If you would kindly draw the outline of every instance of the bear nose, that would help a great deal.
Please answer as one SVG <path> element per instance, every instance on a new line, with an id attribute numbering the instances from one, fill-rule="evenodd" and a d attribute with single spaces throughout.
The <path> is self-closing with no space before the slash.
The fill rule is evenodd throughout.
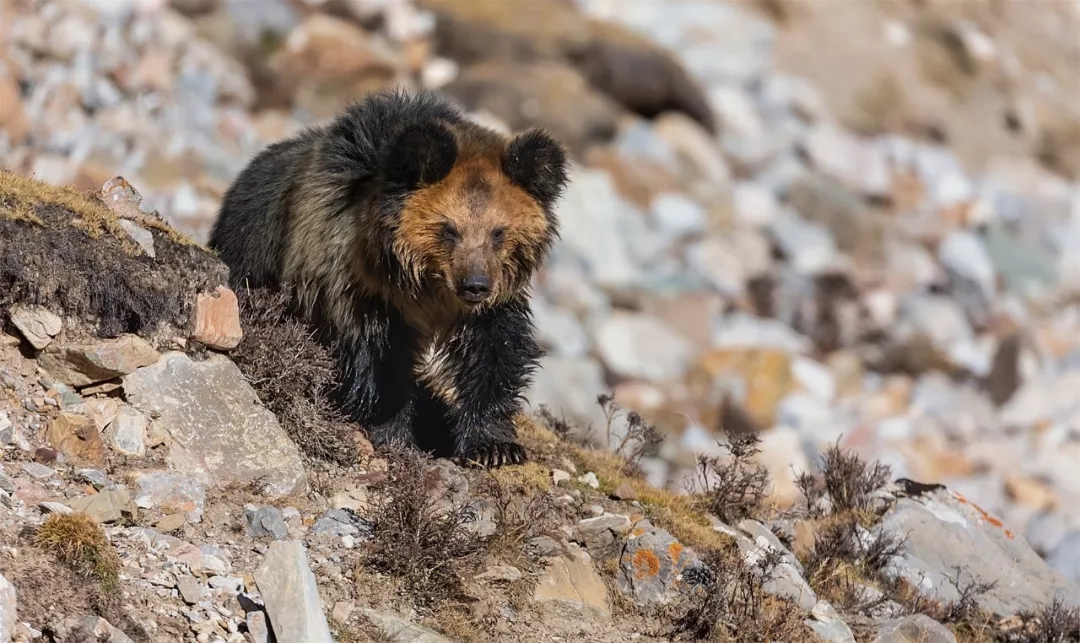
<path id="1" fill-rule="evenodd" d="M 474 302 L 482 301 L 490 293 L 490 282 L 486 274 L 467 276 L 462 283 L 462 289 L 464 298 L 469 301 Z"/>

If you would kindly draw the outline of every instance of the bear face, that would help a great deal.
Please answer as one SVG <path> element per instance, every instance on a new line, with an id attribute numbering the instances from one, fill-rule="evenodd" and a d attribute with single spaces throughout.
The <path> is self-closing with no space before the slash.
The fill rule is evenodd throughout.
<path id="1" fill-rule="evenodd" d="M 567 179 L 565 151 L 552 139 L 540 131 L 528 131 L 507 142 L 486 131 L 459 126 L 452 130 L 431 122 L 405 129 L 397 135 L 384 160 L 384 182 L 392 193 L 403 194 L 403 204 L 392 228 L 390 250 L 416 284 L 432 281 L 451 293 L 463 310 L 476 311 L 503 302 L 525 289 L 537 267 L 541 264 L 558 233 L 552 205 L 559 196 Z"/>

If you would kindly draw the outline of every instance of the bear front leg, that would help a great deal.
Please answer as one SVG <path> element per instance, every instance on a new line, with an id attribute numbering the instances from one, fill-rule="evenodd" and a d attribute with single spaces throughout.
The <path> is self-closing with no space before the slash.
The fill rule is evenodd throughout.
<path id="1" fill-rule="evenodd" d="M 445 401 L 449 409 L 450 431 L 454 446 L 454 457 L 466 463 L 497 467 L 506 464 L 520 464 L 526 460 L 525 450 L 518 444 L 513 418 L 521 407 L 522 398 L 543 351 L 534 339 L 530 312 L 527 301 L 517 300 L 482 312 L 468 321 L 439 349 L 445 359 L 445 370 L 432 384 L 433 392 Z"/>
<path id="2" fill-rule="evenodd" d="M 352 338 L 341 342 L 337 349 L 339 368 L 339 385 L 336 391 L 338 400 L 345 412 L 364 428 L 370 441 L 376 446 L 415 446 L 416 442 L 412 429 L 413 406 L 416 395 L 416 386 L 412 370 L 415 339 L 413 333 L 397 315 L 381 312 L 364 314 L 362 331 Z"/>

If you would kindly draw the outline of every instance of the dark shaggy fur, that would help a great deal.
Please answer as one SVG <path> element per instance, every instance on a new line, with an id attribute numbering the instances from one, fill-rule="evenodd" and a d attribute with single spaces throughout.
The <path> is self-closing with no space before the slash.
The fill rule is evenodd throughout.
<path id="1" fill-rule="evenodd" d="M 230 268 L 233 287 L 291 285 L 297 310 L 314 324 L 320 340 L 334 346 L 342 372 L 335 396 L 344 410 L 365 427 L 375 444 L 404 443 L 445 455 L 496 466 L 525 460 L 512 421 L 541 351 L 534 338 L 527 293 L 531 277 L 544 260 L 558 232 L 554 206 L 568 180 L 564 148 L 542 131 L 529 131 L 509 139 L 466 120 L 451 104 L 431 93 L 377 93 L 350 107 L 332 122 L 270 146 L 254 158 L 226 193 L 210 242 Z"/>

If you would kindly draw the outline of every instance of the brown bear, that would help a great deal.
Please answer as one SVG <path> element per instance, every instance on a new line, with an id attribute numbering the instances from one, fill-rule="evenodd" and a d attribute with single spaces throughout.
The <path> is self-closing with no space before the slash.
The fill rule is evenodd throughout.
<path id="1" fill-rule="evenodd" d="M 467 120 L 458 108 L 433 92 L 384 91 L 350 105 L 332 121 L 270 145 L 254 157 L 226 192 L 208 243 L 229 267 L 232 287 L 289 287 L 294 305 L 337 356 L 340 376 L 334 394 L 342 409 L 365 428 L 373 444 L 404 444 L 486 467 L 525 461 L 513 422 L 542 351 L 534 337 L 529 300 L 530 280 L 545 259 L 558 233 L 554 207 L 566 185 L 568 164 L 564 147 L 545 132 L 533 129 L 510 137 Z"/>

